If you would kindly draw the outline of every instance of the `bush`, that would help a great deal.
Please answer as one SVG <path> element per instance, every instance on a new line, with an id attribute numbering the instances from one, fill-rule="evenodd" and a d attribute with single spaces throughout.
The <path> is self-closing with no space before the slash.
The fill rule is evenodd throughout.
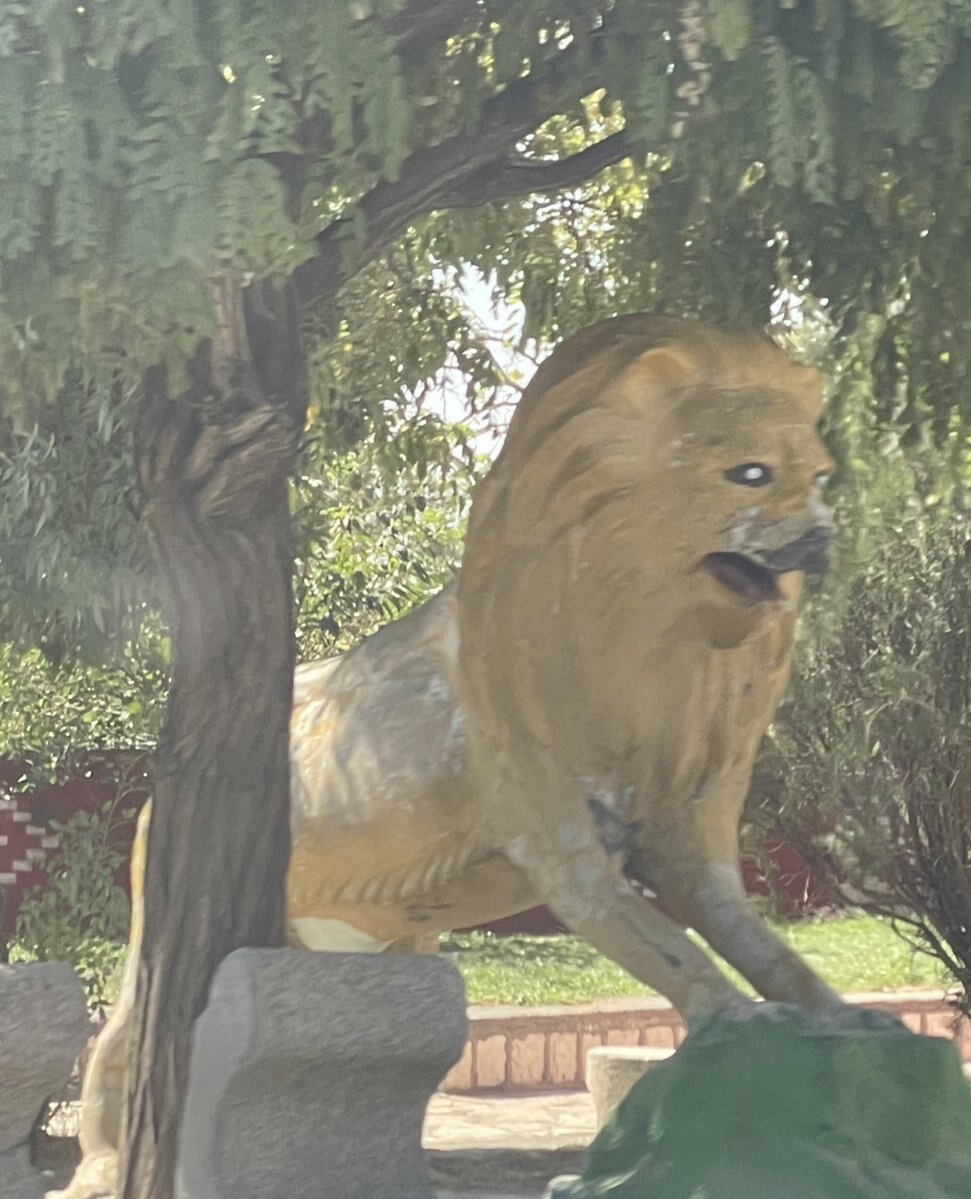
<path id="1" fill-rule="evenodd" d="M 954 1002 L 971 1015 L 971 515 L 964 510 L 919 504 L 906 491 L 871 512 L 870 548 L 850 570 L 829 606 L 817 605 L 808 622 L 786 706 L 782 708 L 759 761 L 749 810 L 756 823 L 776 828 L 806 856 L 842 899 L 893 919 L 916 945 L 943 962 L 962 990 Z"/>
<path id="2" fill-rule="evenodd" d="M 48 886 L 33 888 L 22 903 L 10 952 L 10 960 L 66 960 L 74 966 L 84 983 L 89 1005 L 95 1007 L 115 1000 L 128 931 L 130 903 L 124 890 L 115 879 L 126 855 L 115 845 L 115 834 L 120 819 L 117 798 L 102 807 L 98 813 L 80 811 L 65 822 L 51 822 L 51 829 L 61 841 L 47 868 Z"/>

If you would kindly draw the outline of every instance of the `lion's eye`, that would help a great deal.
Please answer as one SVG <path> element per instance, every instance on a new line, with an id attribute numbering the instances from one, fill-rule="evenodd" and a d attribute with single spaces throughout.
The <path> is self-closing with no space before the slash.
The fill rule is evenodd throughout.
<path id="1" fill-rule="evenodd" d="M 815 476 L 814 481 L 816 485 L 820 490 L 824 490 L 828 485 L 831 478 L 831 474 L 827 472 L 820 472 Z"/>
<path id="2" fill-rule="evenodd" d="M 772 482 L 773 476 L 772 468 L 764 464 L 755 462 L 749 462 L 733 467 L 725 472 L 725 477 L 731 482 L 751 487 L 759 487 L 764 486 Z"/>

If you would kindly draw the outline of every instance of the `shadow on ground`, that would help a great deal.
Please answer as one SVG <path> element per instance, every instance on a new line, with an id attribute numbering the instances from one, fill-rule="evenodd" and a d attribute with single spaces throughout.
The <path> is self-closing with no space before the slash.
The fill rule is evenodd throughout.
<path id="1" fill-rule="evenodd" d="M 558 1175 L 579 1173 L 582 1168 L 583 1151 L 567 1149 L 542 1150 L 497 1149 L 493 1150 L 428 1150 L 429 1171 L 434 1185 L 454 1192 L 479 1191 L 503 1192 L 512 1196 L 542 1193 L 550 1179 Z M 49 1175 L 51 1188 L 65 1187 L 79 1159 L 78 1141 L 73 1137 L 53 1137 L 38 1131 L 33 1140 L 34 1164 Z"/>

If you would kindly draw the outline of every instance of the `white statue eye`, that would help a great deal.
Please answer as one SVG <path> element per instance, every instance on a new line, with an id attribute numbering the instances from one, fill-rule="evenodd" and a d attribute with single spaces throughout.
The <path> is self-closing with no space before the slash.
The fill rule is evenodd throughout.
<path id="1" fill-rule="evenodd" d="M 749 462 L 733 467 L 725 472 L 725 476 L 730 482 L 751 487 L 759 487 L 769 484 L 773 478 L 772 468 L 764 464 L 756 462 Z"/>

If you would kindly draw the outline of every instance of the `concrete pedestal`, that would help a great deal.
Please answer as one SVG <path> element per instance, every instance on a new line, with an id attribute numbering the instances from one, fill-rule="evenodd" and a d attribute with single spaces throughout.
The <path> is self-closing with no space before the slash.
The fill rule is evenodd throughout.
<path id="1" fill-rule="evenodd" d="M 33 1126 L 47 1099 L 66 1085 L 76 1060 L 91 1032 L 81 982 L 67 963 L 52 962 L 0 966 L 0 1199 L 34 1199 L 44 1193 L 46 1181 L 30 1164 L 29 1139 Z"/>
<path id="2" fill-rule="evenodd" d="M 467 1031 L 464 988 L 457 970 L 435 957 L 313 953 L 285 950 L 239 950 L 223 962 L 214 978 L 209 1005 L 196 1024 L 177 1175 L 177 1199 L 432 1199 L 420 1141 L 422 1121 L 429 1097 L 463 1049 Z"/>

